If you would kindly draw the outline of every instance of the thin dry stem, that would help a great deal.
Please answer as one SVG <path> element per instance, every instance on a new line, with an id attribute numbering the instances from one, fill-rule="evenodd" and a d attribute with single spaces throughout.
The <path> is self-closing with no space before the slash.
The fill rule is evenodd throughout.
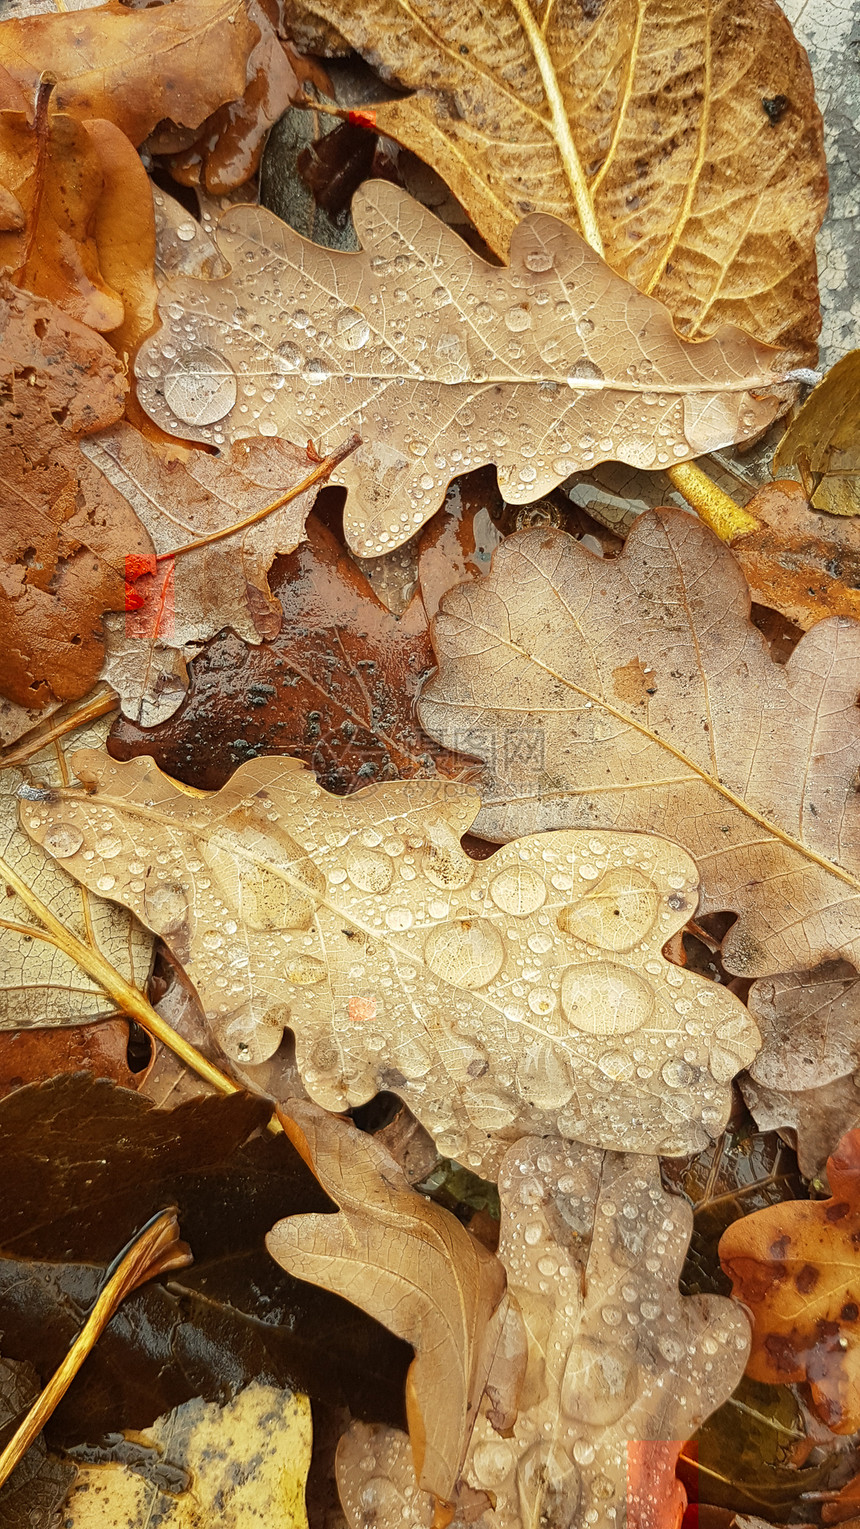
<path id="1" fill-rule="evenodd" d="M 0 1488 L 4 1484 L 39 1434 L 70 1386 L 81 1366 L 125 1297 L 147 1280 L 167 1271 L 185 1267 L 193 1261 L 190 1249 L 179 1239 L 179 1229 L 175 1210 L 166 1210 L 153 1217 L 119 1256 L 80 1333 L 0 1456 Z"/>
<path id="2" fill-rule="evenodd" d="M 148 1033 L 168 1047 L 188 1066 L 221 1093 L 229 1094 L 241 1091 L 238 1085 L 223 1073 L 164 1021 L 140 991 L 127 982 L 102 954 L 79 939 L 59 920 L 4 859 L 0 859 L 0 879 L 13 889 L 28 908 L 44 926 L 53 944 L 67 955 L 89 974 L 122 1011 L 136 1020 Z"/>
<path id="3" fill-rule="evenodd" d="M 23 763 L 45 747 L 66 734 L 92 722 L 120 707 L 119 697 L 109 685 L 103 682 L 72 708 L 33 728 L 26 735 L 23 741 L 10 745 L 0 753 L 0 769 Z"/>
<path id="4" fill-rule="evenodd" d="M 189 543 L 157 557 L 156 562 L 168 561 L 233 535 L 259 522 L 286 505 L 317 484 L 325 481 L 334 469 L 361 445 L 361 437 L 355 433 L 350 439 L 317 464 L 306 478 L 291 488 L 273 502 L 241 520 L 200 537 Z"/>

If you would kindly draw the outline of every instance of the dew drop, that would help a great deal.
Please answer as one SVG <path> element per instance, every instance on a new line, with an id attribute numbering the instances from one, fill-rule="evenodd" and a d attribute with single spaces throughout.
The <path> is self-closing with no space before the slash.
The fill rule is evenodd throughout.
<path id="1" fill-rule="evenodd" d="M 425 960 L 431 971 L 453 985 L 474 988 L 485 986 L 498 974 L 504 962 L 505 952 L 502 940 L 494 925 L 487 919 L 479 917 L 454 921 L 438 926 L 428 935 L 424 949 Z"/>
<path id="2" fill-rule="evenodd" d="M 165 401 L 176 417 L 186 423 L 199 426 L 213 423 L 227 415 L 237 401 L 237 380 L 232 368 L 221 355 L 209 349 L 198 349 L 183 353 L 171 366 L 165 376 L 164 385 Z"/>
<path id="3" fill-rule="evenodd" d="M 76 853 L 80 848 L 83 842 L 83 833 L 74 825 L 58 824 L 49 829 L 43 841 L 45 848 L 56 858 L 61 859 L 66 858 Z"/>
<path id="4" fill-rule="evenodd" d="M 552 269 L 554 262 L 552 253 L 546 250 L 535 250 L 529 252 L 525 258 L 525 265 L 528 270 L 535 273 L 542 273 Z"/>
<path id="5" fill-rule="evenodd" d="M 368 341 L 370 334 L 370 327 L 364 315 L 354 308 L 341 310 L 336 319 L 334 327 L 336 343 L 343 351 L 352 352 L 360 350 Z"/>
<path id="6" fill-rule="evenodd" d="M 491 880 L 489 889 L 492 900 L 501 911 L 518 917 L 530 915 L 538 910 L 546 901 L 546 886 L 542 876 L 529 867 L 519 863 L 505 868 Z"/>
<path id="7" fill-rule="evenodd" d="M 638 973 L 608 961 L 596 961 L 568 968 L 563 974 L 561 986 L 561 1003 L 568 1021 L 576 1028 L 588 1034 L 606 1036 L 629 1033 L 642 1027 L 654 1011 L 654 998 L 651 988 Z"/>
<path id="8" fill-rule="evenodd" d="M 531 315 L 528 308 L 521 304 L 507 310 L 505 314 L 505 323 L 508 330 L 515 333 L 524 331 L 530 328 L 532 324 Z"/>

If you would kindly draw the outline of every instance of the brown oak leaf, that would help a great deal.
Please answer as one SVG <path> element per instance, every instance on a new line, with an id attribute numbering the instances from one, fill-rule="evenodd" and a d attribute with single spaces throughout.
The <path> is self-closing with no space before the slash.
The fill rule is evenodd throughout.
<path id="1" fill-rule="evenodd" d="M 303 442 L 311 429 L 319 452 L 328 452 L 353 427 L 365 442 L 331 477 L 348 488 L 346 539 L 359 556 L 376 556 L 406 541 L 439 507 L 450 479 L 462 471 L 495 461 L 503 495 L 511 503 L 529 503 L 578 470 L 614 458 L 641 468 L 659 468 L 759 433 L 778 413 L 788 357 L 729 327 L 694 345 L 679 338 L 666 307 L 617 276 L 573 229 L 545 214 L 532 214 L 514 232 L 508 267 L 491 266 L 407 193 L 384 181 L 371 181 L 356 194 L 351 211 L 363 250 L 350 253 L 318 248 L 263 208 L 233 207 L 219 223 L 219 246 L 232 267 L 229 275 L 208 282 L 175 276 L 160 293 L 161 331 L 142 347 L 136 362 L 140 403 L 162 429 L 216 446 L 260 432 Z"/>

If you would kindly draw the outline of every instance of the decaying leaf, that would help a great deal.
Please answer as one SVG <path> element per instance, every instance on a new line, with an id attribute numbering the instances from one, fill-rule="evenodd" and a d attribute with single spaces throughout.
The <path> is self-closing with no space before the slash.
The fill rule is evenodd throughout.
<path id="1" fill-rule="evenodd" d="M 375 128 L 412 148 L 439 171 L 495 251 L 505 259 L 515 224 L 533 210 L 554 214 L 581 228 L 593 244 L 602 238 L 608 263 L 666 304 L 683 333 L 707 335 L 728 321 L 761 338 L 788 345 L 813 359 L 820 325 L 814 243 L 828 197 L 823 138 L 808 60 L 781 10 L 770 0 L 724 0 L 693 8 L 683 0 L 613 0 L 607 5 L 563 0 L 546 8 L 523 0 L 496 0 L 490 9 L 479 0 L 372 0 L 359 7 L 346 0 L 302 0 L 301 12 L 334 26 L 386 76 L 412 91 L 408 98 L 375 103 Z M 313 37 L 304 36 L 312 51 L 325 51 Z"/>
<path id="2" fill-rule="evenodd" d="M 860 351 L 854 350 L 841 357 L 816 387 L 789 426 L 778 445 L 773 462 L 774 474 L 792 465 L 798 469 L 807 497 L 814 508 L 836 515 L 855 515 L 860 513 Z"/>
<path id="3" fill-rule="evenodd" d="M 19 791 L 35 791 L 67 785 L 72 777 L 65 749 L 102 746 L 110 723 L 104 720 L 65 738 L 37 752 L 23 768 L 0 768 L 0 854 L 73 934 L 103 954 L 126 979 L 142 989 L 151 965 L 152 938 L 128 912 L 96 895 L 70 877 L 56 859 L 40 850 L 18 825 Z M 52 937 L 16 895 L 3 897 L 0 917 L 0 1031 L 50 1025 L 69 1025 L 114 1012 L 116 1006 L 71 957 L 58 949 Z"/>
<path id="4" fill-rule="evenodd" d="M 335 1113 L 364 1102 L 382 1087 L 403 1097 L 445 1154 L 489 1175 L 508 1139 L 533 1128 L 638 1151 L 689 1152 L 720 1132 L 729 1110 L 728 1082 L 755 1054 L 760 1037 L 742 1004 L 728 991 L 666 961 L 661 949 L 696 905 L 697 870 L 687 854 L 667 841 L 640 834 L 569 832 L 520 840 L 483 861 L 472 860 L 459 845 L 480 803 L 470 788 L 447 782 L 395 781 L 340 798 L 325 793 L 295 759 L 261 759 L 242 764 L 219 793 L 206 796 L 175 784 L 146 757 L 118 765 L 100 753 L 81 751 L 72 762 L 86 789 L 66 789 L 25 805 L 24 826 L 76 879 L 125 905 L 165 939 L 196 987 L 216 1037 L 226 1054 L 253 1065 L 276 1051 L 285 1025 L 295 1032 L 299 1069 L 312 1099 Z"/>
<path id="5" fill-rule="evenodd" d="M 129 613 L 106 612 L 102 619 L 105 649 L 101 677 L 118 695 L 124 714 L 145 728 L 152 728 L 171 717 L 186 697 L 189 679 L 185 652 L 157 635 L 159 611 L 156 604 L 154 621 L 129 620 Z M 143 575 L 143 582 L 149 594 L 157 580 L 151 575 Z"/>
<path id="6" fill-rule="evenodd" d="M 453 1522 L 475 1521 L 489 1529 L 523 1529 L 536 1523 L 594 1525 L 598 1529 L 634 1522 L 643 1529 L 664 1529 L 679 1523 L 684 1497 L 671 1469 L 681 1441 L 731 1392 L 741 1375 L 749 1344 L 748 1321 L 740 1308 L 721 1296 L 679 1297 L 676 1283 L 691 1230 L 689 1207 L 661 1190 L 656 1160 L 593 1151 L 567 1143 L 530 1138 L 509 1149 L 499 1173 L 502 1225 L 499 1254 L 529 1333 L 528 1363 L 514 1428 L 500 1437 L 485 1411 L 476 1422 L 457 1497 L 466 1503 Z M 375 1509 L 379 1529 L 432 1524 L 432 1500 L 418 1490 L 402 1435 L 354 1424 L 338 1451 L 338 1483 L 351 1529 L 362 1529 Z M 639 1495 L 636 1517 L 627 1515 L 628 1490 Z M 480 1492 L 489 1500 L 480 1513 Z"/>
<path id="7" fill-rule="evenodd" d="M 285 1131 L 339 1208 L 341 1214 L 292 1217 L 277 1224 L 266 1239 L 270 1254 L 292 1274 L 340 1294 L 383 1322 L 414 1347 L 415 1357 L 407 1378 L 406 1404 L 415 1473 L 422 1489 L 446 1501 L 454 1491 L 480 1402 L 495 1362 L 497 1375 L 504 1366 L 507 1384 L 496 1389 L 495 1405 L 509 1425 L 515 1412 L 517 1384 L 525 1361 L 526 1334 L 517 1310 L 508 1300 L 503 1266 L 451 1214 L 415 1192 L 390 1154 L 375 1140 L 310 1104 L 295 1102 L 280 1114 Z M 504 1360 L 496 1356 L 504 1333 Z"/>
<path id="8" fill-rule="evenodd" d="M 175 556 L 166 566 L 135 581 L 135 592 L 150 578 L 155 589 L 145 592 L 137 638 L 167 641 L 175 648 L 204 641 L 223 627 L 231 627 L 242 639 L 255 643 L 277 634 L 281 623 L 280 605 L 269 589 L 267 573 L 277 553 L 291 552 L 298 544 L 317 489 L 311 489 L 254 524 L 213 541 L 205 540 L 265 509 L 305 479 L 314 467 L 306 452 L 281 440 L 261 438 L 238 442 L 222 457 L 177 446 L 156 447 L 128 424 L 122 423 L 81 443 L 83 452 L 126 499 L 150 535 L 158 557 L 164 559 L 201 540 L 206 544 Z M 169 615 L 164 612 L 164 578 L 170 579 Z"/>
<path id="9" fill-rule="evenodd" d="M 162 726 L 134 724 L 143 693 L 129 673 L 122 718 L 118 719 L 109 746 L 115 759 L 150 754 L 165 772 L 198 788 L 215 789 L 225 784 L 237 765 L 256 755 L 287 752 L 305 760 L 328 790 L 340 793 L 381 779 L 462 774 L 469 764 L 428 739 L 417 724 L 414 705 L 421 684 L 434 666 L 426 608 L 417 594 L 399 619 L 391 614 L 333 535 L 313 516 L 309 517 L 302 546 L 274 565 L 269 580 L 277 609 L 284 612 L 280 632 L 264 645 L 248 647 L 231 631 L 218 634 L 193 660 L 190 693 L 180 713 Z M 151 643 L 126 638 L 123 653 L 126 664 Z M 114 660 L 105 674 L 116 685 Z M 459 569 L 450 567 L 451 582 L 457 582 Z"/>
<path id="10" fill-rule="evenodd" d="M 40 1435 L 0 1490 L 0 1524 L 3 1529 L 29 1529 L 58 1522 L 57 1516 L 76 1475 L 75 1467 L 50 1456 Z M 0 1437 L 6 1438 L 21 1422 L 41 1389 L 36 1372 L 30 1363 L 11 1361 L 0 1357 Z"/>
<path id="11" fill-rule="evenodd" d="M 0 296 L 0 426 L 4 467 L 0 490 L 0 628 L 4 651 L 0 688 L 17 705 L 30 709 L 84 695 L 97 680 L 103 655 L 102 611 L 125 608 L 125 558 L 152 553 L 148 537 L 127 503 L 80 453 L 79 435 L 111 424 L 122 414 L 125 385 L 117 359 L 104 340 L 45 301 L 7 286 Z"/>
<path id="12" fill-rule="evenodd" d="M 693 346 L 678 338 L 666 307 L 616 276 L 574 230 L 544 214 L 532 215 L 515 230 L 507 269 L 489 265 L 404 191 L 376 180 L 357 193 L 351 210 L 363 251 L 355 254 L 321 249 L 262 208 L 235 207 L 219 223 L 219 245 L 232 266 L 229 276 L 204 282 L 176 277 L 161 292 L 162 330 L 141 348 L 137 361 L 138 397 L 154 421 L 171 434 L 214 444 L 272 432 L 301 443 L 311 433 L 320 453 L 333 449 L 347 428 L 356 429 L 365 443 L 331 477 L 351 490 L 345 517 L 346 538 L 359 555 L 377 555 L 405 541 L 439 507 L 452 476 L 495 461 L 502 493 L 512 503 L 530 502 L 579 469 L 612 457 L 643 468 L 658 468 L 756 434 L 775 417 L 788 358 L 729 327 Z"/>
<path id="13" fill-rule="evenodd" d="M 433 632 L 440 670 L 419 703 L 420 722 L 432 737 L 487 761 L 475 831 L 495 840 L 553 827 L 642 830 L 669 834 L 694 856 L 702 879 L 701 912 L 732 910 L 741 915 L 722 943 L 722 960 L 730 972 L 751 977 L 806 967 L 839 951 L 860 951 L 860 806 L 854 782 L 860 758 L 860 714 L 856 706 L 860 623 L 843 617 L 825 620 L 806 633 L 784 667 L 773 662 L 764 639 L 749 621 L 749 593 L 732 555 L 699 521 L 681 511 L 661 510 L 639 516 L 618 559 L 601 560 L 561 531 L 531 531 L 508 538 L 495 554 L 490 574 L 445 596 Z"/>
<path id="14" fill-rule="evenodd" d="M 137 1290 L 114 1317 L 46 1429 L 53 1444 L 97 1443 L 106 1432 L 146 1427 L 160 1414 L 196 1396 L 223 1404 L 251 1381 L 303 1389 L 321 1400 L 349 1406 L 355 1414 L 399 1424 L 404 1420 L 402 1396 L 411 1350 L 345 1300 L 291 1278 L 267 1254 L 263 1240 L 275 1217 L 333 1208 L 285 1136 L 256 1133 L 269 1116 L 269 1103 L 246 1094 L 191 1099 L 173 1109 L 158 1110 L 139 1094 L 80 1074 L 18 1089 L 0 1102 L 0 1136 L 5 1187 L 0 1208 L 0 1326 L 9 1358 L 32 1360 L 44 1383 L 65 1355 L 95 1297 L 116 1247 L 166 1204 L 177 1204 L 182 1229 L 196 1256 L 193 1266 Z"/>
<path id="15" fill-rule="evenodd" d="M 15 276 L 16 284 L 52 301 L 67 314 L 96 330 L 113 331 L 124 322 L 138 340 L 153 325 L 155 310 L 154 254 L 155 236 L 149 180 L 137 153 L 127 138 L 110 121 L 79 121 L 62 113 L 50 113 L 44 126 L 33 125 L 24 111 L 0 111 L 0 184 L 16 201 L 20 215 L 0 220 L 0 268 Z"/>
<path id="16" fill-rule="evenodd" d="M 760 529 L 732 543 L 732 551 L 743 571 L 754 600 L 775 609 L 804 630 L 830 615 L 860 617 L 860 522 L 850 519 L 837 519 L 811 507 L 801 486 L 788 480 L 766 484 L 747 504 L 747 509 L 763 523 Z"/>
<path id="17" fill-rule="evenodd" d="M 240 101 L 246 88 L 247 61 L 260 35 L 244 0 L 174 0 L 170 5 L 139 9 L 124 6 L 112 0 L 108 4 L 75 12 L 9 18 L 3 25 L 0 60 L 7 76 L 29 100 L 45 69 L 58 78 L 52 99 L 57 109 L 81 120 L 97 117 L 114 122 L 136 146 L 164 119 L 196 128 L 224 103 Z"/>
<path id="18" fill-rule="evenodd" d="M 855 1072 L 816 1087 L 797 1090 L 781 1090 L 759 1083 L 746 1074 L 738 1081 L 744 1100 L 760 1128 L 765 1131 L 779 1130 L 796 1142 L 799 1165 L 805 1178 L 826 1181 L 826 1162 L 836 1141 L 860 1119 L 860 1084 Z"/>
<path id="19" fill-rule="evenodd" d="M 305 1482 L 310 1464 L 312 1427 L 310 1405 L 305 1396 L 252 1382 L 228 1405 L 205 1404 L 198 1397 L 160 1418 L 134 1440 L 134 1452 L 127 1447 L 121 1452 L 132 1456 L 135 1465 L 113 1464 L 85 1465 L 80 1469 L 63 1515 L 64 1529 L 135 1529 L 155 1523 L 162 1529 L 201 1529 L 204 1524 L 224 1523 L 231 1529 L 307 1529 Z"/>
<path id="20" fill-rule="evenodd" d="M 59 1075 L 88 1071 L 95 1077 L 111 1079 L 122 1087 L 136 1090 L 143 1075 L 133 1073 L 128 1065 L 129 1025 L 126 1019 L 117 1019 L 63 1028 L 29 1028 L 0 1034 L 0 1098 L 26 1084 L 43 1081 Z"/>
<path id="21" fill-rule="evenodd" d="M 824 1201 L 793 1201 L 761 1210 L 734 1223 L 722 1237 L 719 1250 L 721 1263 L 732 1281 L 733 1294 L 748 1306 L 753 1320 L 753 1341 L 747 1371 L 753 1378 L 771 1383 L 808 1382 L 815 1409 L 836 1434 L 854 1433 L 860 1425 L 860 1130 L 847 1134 L 827 1163 L 832 1198 Z"/>

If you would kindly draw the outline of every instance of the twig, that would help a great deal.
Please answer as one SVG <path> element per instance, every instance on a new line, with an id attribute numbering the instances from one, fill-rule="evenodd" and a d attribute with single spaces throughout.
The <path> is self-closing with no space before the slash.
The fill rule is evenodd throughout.
<path id="1" fill-rule="evenodd" d="M 47 720 L 28 732 L 22 742 L 10 745 L 0 753 L 0 769 L 23 763 L 33 755 L 66 734 L 119 708 L 119 697 L 109 684 L 101 684 L 71 710 L 64 710 L 62 716 Z"/>
<path id="2" fill-rule="evenodd" d="M 168 1271 L 185 1267 L 193 1261 L 191 1251 L 179 1237 L 179 1229 L 175 1210 L 165 1210 L 155 1215 L 118 1256 L 108 1273 L 107 1279 L 86 1322 L 63 1360 L 0 1455 L 0 1487 L 4 1484 L 36 1438 L 68 1389 L 82 1364 L 125 1297 L 148 1280 Z"/>
<path id="3" fill-rule="evenodd" d="M 34 168 L 34 197 L 29 216 L 29 225 L 23 261 L 11 278 L 15 285 L 23 285 L 24 278 L 36 239 L 46 180 L 46 164 L 50 131 L 48 119 L 48 111 L 50 96 L 57 83 L 56 76 L 45 70 L 41 75 L 36 88 L 34 118 L 34 133 L 36 141 L 36 156 Z"/>
<path id="4" fill-rule="evenodd" d="M 666 472 L 670 480 L 703 521 L 720 539 L 729 544 L 760 529 L 762 523 L 725 493 L 694 461 L 667 467 Z"/>
<path id="5" fill-rule="evenodd" d="M 235 534 L 261 521 L 299 496 L 318 483 L 323 482 L 339 464 L 356 450 L 362 443 L 361 437 L 355 434 L 345 443 L 319 462 L 308 476 L 273 502 L 242 520 L 203 536 L 168 553 L 161 554 L 156 558 L 156 562 L 168 561 Z"/>
<path id="6" fill-rule="evenodd" d="M 102 954 L 79 939 L 55 916 L 5 860 L 0 857 L 0 882 L 5 881 L 18 895 L 27 907 L 44 926 L 53 945 L 67 955 L 89 974 L 122 1011 L 137 1020 L 148 1033 L 165 1045 L 200 1076 L 222 1094 L 230 1094 L 242 1091 L 239 1086 L 168 1025 L 139 990 L 126 981 Z"/>

